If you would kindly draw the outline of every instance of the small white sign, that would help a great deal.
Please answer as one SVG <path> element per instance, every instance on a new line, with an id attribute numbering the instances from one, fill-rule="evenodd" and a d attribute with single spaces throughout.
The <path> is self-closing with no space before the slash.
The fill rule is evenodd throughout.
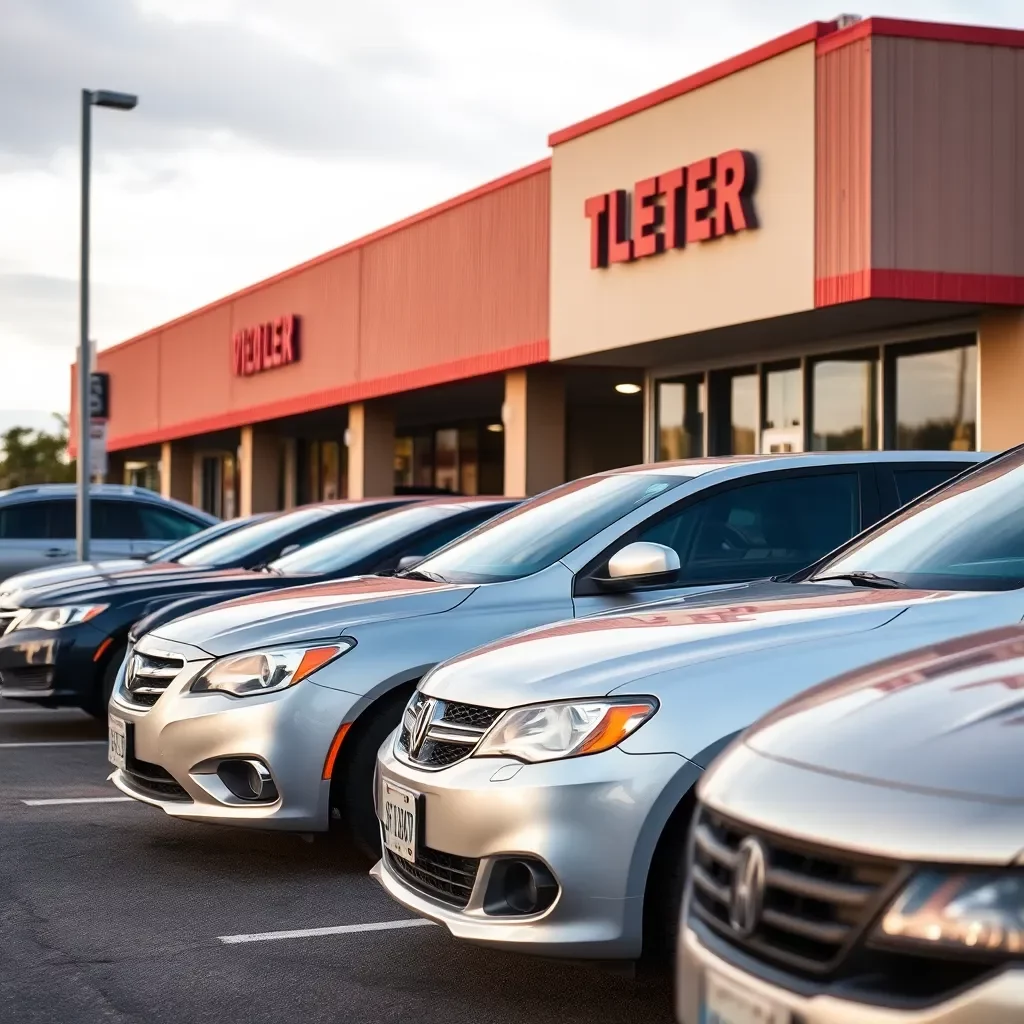
<path id="1" fill-rule="evenodd" d="M 90 425 L 89 460 L 91 476 L 105 476 L 108 468 L 106 443 L 107 435 L 107 422 L 100 420 L 91 420 Z"/>

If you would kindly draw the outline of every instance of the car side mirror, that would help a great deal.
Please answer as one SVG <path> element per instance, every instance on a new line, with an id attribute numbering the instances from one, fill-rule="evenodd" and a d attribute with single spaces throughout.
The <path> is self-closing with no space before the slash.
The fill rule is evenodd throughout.
<path id="1" fill-rule="evenodd" d="M 292 543 L 282 548 L 278 556 L 280 558 L 288 555 L 300 549 L 300 545 L 296 543 Z"/>
<path id="2" fill-rule="evenodd" d="M 603 590 L 614 592 L 623 592 L 650 586 L 666 585 L 676 581 L 680 571 L 680 560 L 676 551 L 664 545 L 647 542 L 634 542 L 623 547 L 609 559 L 606 577 L 595 577 L 594 582 Z"/>
<path id="3" fill-rule="evenodd" d="M 397 566 L 397 572 L 403 572 L 412 569 L 423 560 L 423 556 L 419 555 L 407 555 L 400 559 Z"/>

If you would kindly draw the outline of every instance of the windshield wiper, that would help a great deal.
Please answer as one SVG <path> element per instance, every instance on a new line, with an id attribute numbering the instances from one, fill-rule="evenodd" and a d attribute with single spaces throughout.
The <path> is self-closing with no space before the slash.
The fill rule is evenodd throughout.
<path id="1" fill-rule="evenodd" d="M 424 581 L 442 583 L 446 583 L 450 582 L 446 578 L 439 574 L 416 569 L 411 569 L 404 572 L 397 574 L 398 578 Z"/>
<path id="2" fill-rule="evenodd" d="M 817 576 L 812 578 L 812 582 L 849 581 L 852 585 L 881 589 L 904 589 L 905 585 L 893 579 L 867 571 L 856 571 L 828 576 Z"/>

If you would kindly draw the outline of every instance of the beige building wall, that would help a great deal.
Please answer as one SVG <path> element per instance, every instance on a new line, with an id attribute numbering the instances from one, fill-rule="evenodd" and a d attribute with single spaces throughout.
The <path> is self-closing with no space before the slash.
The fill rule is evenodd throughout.
<path id="1" fill-rule="evenodd" d="M 351 404 L 348 409 L 348 476 L 347 495 L 349 499 L 388 496 L 394 493 L 395 422 L 393 410 L 385 400 Z"/>
<path id="2" fill-rule="evenodd" d="M 978 335 L 979 351 L 980 426 L 978 446 L 981 450 L 996 451 L 1024 442 L 1024 404 L 1021 400 L 1021 371 L 1024 366 L 1024 312 L 1017 309 L 993 312 L 982 316 Z"/>
<path id="3" fill-rule="evenodd" d="M 814 307 L 815 185 L 815 47 L 811 43 L 556 146 L 552 162 L 551 284 L 551 359 L 558 360 L 646 341 L 808 310 Z M 737 148 L 755 154 L 760 168 L 753 200 L 760 227 L 658 255 L 596 269 L 590 266 L 590 222 L 583 212 L 587 198 L 618 189 L 632 191 L 636 182 Z"/>
<path id="4" fill-rule="evenodd" d="M 238 454 L 239 464 L 239 490 L 238 515 L 243 517 L 258 513 L 278 510 L 280 476 L 281 468 L 281 442 L 278 436 L 256 426 L 246 426 L 241 429 L 241 441 Z"/>
<path id="5" fill-rule="evenodd" d="M 193 454 L 191 449 L 182 443 L 164 442 L 161 447 L 160 472 L 162 497 L 172 498 L 189 503 L 193 503 Z"/>
<path id="6" fill-rule="evenodd" d="M 545 366 L 507 372 L 505 380 L 505 399 L 502 412 L 504 427 L 504 493 L 509 496 L 522 497 L 534 495 L 564 482 L 566 478 L 566 410 L 564 377 L 558 368 Z"/>

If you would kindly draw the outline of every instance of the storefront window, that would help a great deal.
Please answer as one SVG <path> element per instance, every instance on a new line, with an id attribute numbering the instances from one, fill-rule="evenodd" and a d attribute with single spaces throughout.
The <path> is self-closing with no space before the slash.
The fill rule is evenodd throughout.
<path id="1" fill-rule="evenodd" d="M 320 445 L 321 457 L 321 500 L 328 501 L 335 500 L 339 497 L 340 469 L 340 447 L 337 441 L 325 441 Z"/>
<path id="2" fill-rule="evenodd" d="M 394 482 L 396 487 L 412 487 L 414 470 L 413 461 L 414 442 L 412 437 L 395 437 L 394 456 Z"/>
<path id="3" fill-rule="evenodd" d="M 861 352 L 824 357 L 811 363 L 811 449 L 817 451 L 874 450 L 877 446 L 877 372 L 878 358 L 876 352 Z"/>
<path id="4" fill-rule="evenodd" d="M 797 361 L 765 368 L 764 376 L 763 409 L 761 452 L 768 453 L 803 451 L 803 410 L 804 402 L 802 369 Z"/>
<path id="5" fill-rule="evenodd" d="M 709 382 L 709 450 L 712 455 L 756 454 L 758 389 L 759 376 L 755 368 L 711 372 Z"/>
<path id="6" fill-rule="evenodd" d="M 890 445 L 896 449 L 971 450 L 976 449 L 977 349 L 973 337 L 936 349 L 917 345 L 893 349 L 889 356 L 891 373 L 889 420 Z"/>
<path id="7" fill-rule="evenodd" d="M 442 490 L 456 492 L 459 488 L 459 431 L 455 429 L 444 429 L 435 431 L 435 447 L 434 486 Z"/>
<path id="8" fill-rule="evenodd" d="M 469 495 L 475 495 L 479 493 L 479 475 L 477 427 L 462 428 L 459 432 L 459 476 L 460 482 L 459 489 L 462 494 Z"/>
<path id="9" fill-rule="evenodd" d="M 667 381 L 659 381 L 657 388 L 657 415 L 658 419 L 657 458 L 661 462 L 704 456 L 704 419 L 706 406 L 704 374 L 699 374 Z"/>

